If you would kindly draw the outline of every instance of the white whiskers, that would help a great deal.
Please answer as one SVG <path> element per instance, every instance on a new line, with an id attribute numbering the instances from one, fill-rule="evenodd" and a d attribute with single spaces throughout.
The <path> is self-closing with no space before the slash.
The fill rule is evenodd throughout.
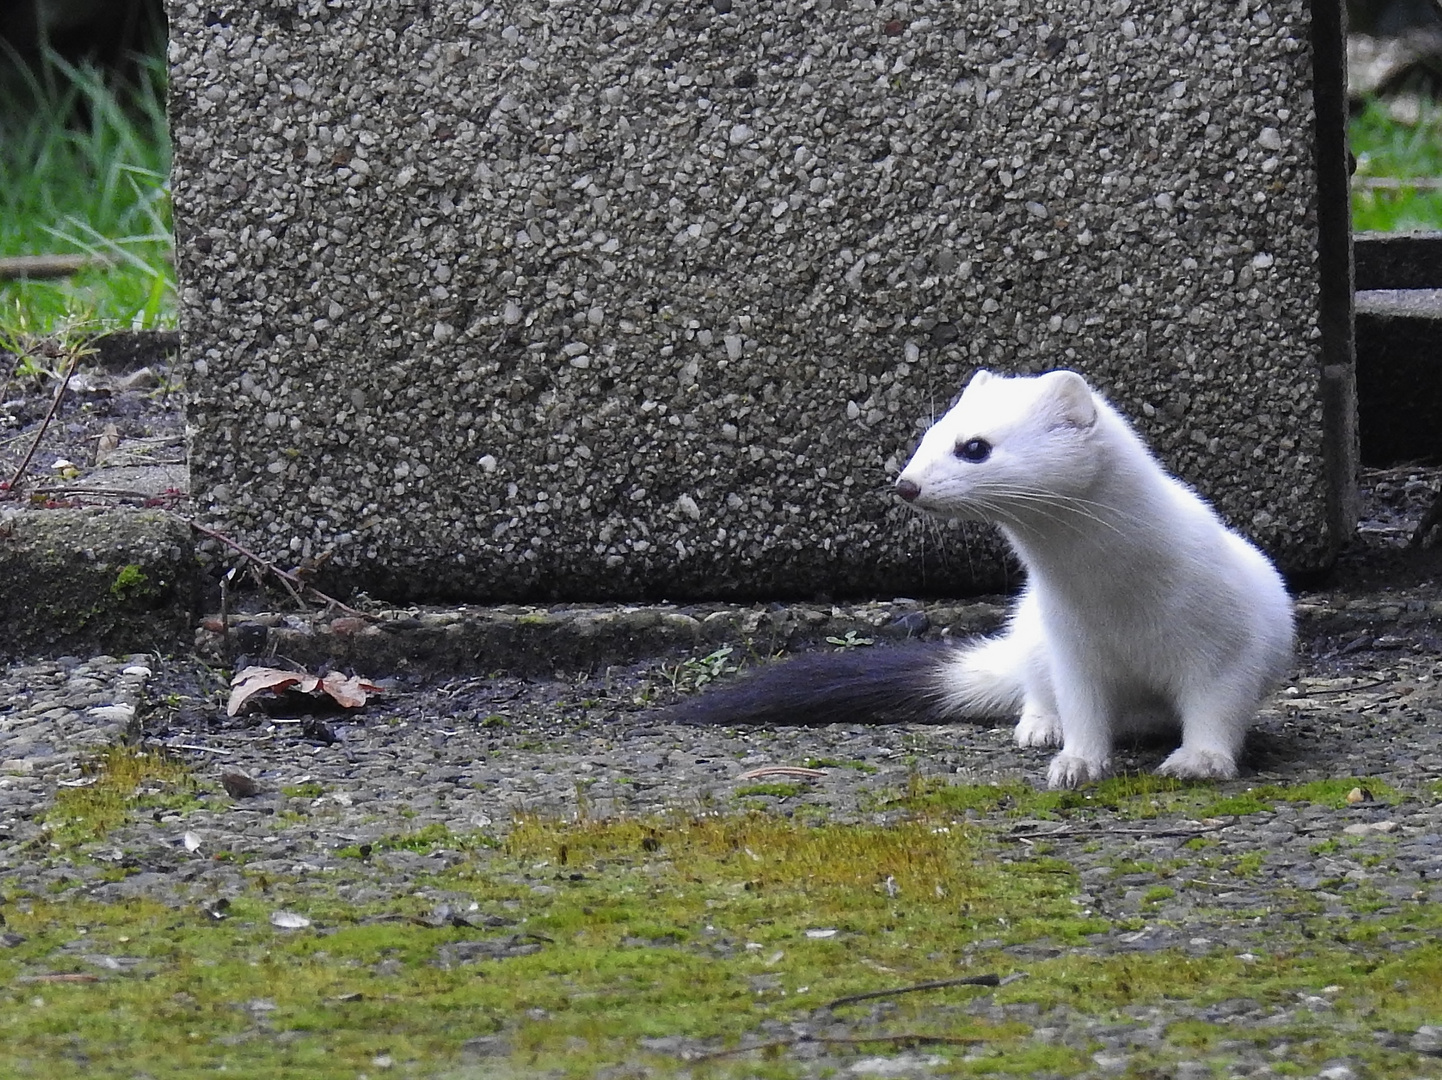
<path id="1" fill-rule="evenodd" d="M 1009 486 L 990 488 L 984 491 L 970 490 L 964 498 L 956 500 L 957 516 L 974 517 L 1026 531 L 1037 527 L 1037 519 L 1060 528 L 1066 528 L 1080 535 L 1086 532 L 1086 521 L 1098 525 L 1119 536 L 1124 535 L 1125 515 L 1117 508 L 1095 501 L 1073 496 L 1064 496 L 1038 488 Z M 934 508 L 939 512 L 946 514 L 946 485 L 940 488 L 942 506 Z"/>

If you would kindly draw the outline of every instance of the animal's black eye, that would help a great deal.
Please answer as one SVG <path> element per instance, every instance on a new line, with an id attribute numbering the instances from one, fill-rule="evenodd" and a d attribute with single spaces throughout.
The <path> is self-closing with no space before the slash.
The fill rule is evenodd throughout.
<path id="1" fill-rule="evenodd" d="M 973 438 L 957 444 L 954 450 L 954 455 L 961 460 L 973 463 L 979 463 L 985 461 L 990 455 L 992 448 L 991 444 L 982 438 Z"/>

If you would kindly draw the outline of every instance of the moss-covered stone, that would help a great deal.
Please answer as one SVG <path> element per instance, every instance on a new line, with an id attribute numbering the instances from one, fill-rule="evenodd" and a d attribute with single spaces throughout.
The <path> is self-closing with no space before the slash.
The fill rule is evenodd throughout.
<path id="1" fill-rule="evenodd" d="M 0 656 L 93 652 L 126 653 L 180 648 L 190 639 L 195 605 L 194 553 L 188 526 L 174 515 L 154 510 L 118 509 L 13 510 L 0 516 Z"/>

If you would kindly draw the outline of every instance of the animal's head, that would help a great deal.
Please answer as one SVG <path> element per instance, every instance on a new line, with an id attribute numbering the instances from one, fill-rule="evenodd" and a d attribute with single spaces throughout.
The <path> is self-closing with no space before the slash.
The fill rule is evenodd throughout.
<path id="1" fill-rule="evenodd" d="M 1081 375 L 1060 369 L 1037 376 L 1005 377 L 979 370 L 968 383 L 958 403 L 928 430 L 896 482 L 896 492 L 907 502 L 940 516 L 1016 524 L 1035 516 L 1048 517 L 1056 503 L 1086 496 L 1100 467 L 1090 445 L 1102 408 Z"/>

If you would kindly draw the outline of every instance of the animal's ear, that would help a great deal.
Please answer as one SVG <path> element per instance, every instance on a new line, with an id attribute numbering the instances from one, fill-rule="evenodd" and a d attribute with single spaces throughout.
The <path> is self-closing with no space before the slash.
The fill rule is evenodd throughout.
<path id="1" fill-rule="evenodd" d="M 1055 408 L 1059 426 L 1068 426 L 1080 429 L 1089 429 L 1097 420 L 1097 407 L 1090 388 L 1080 375 L 1070 370 L 1056 370 L 1042 376 Z"/>
<path id="2" fill-rule="evenodd" d="M 966 389 L 978 389 L 997 377 L 989 371 L 984 369 L 978 369 L 972 376 L 967 385 Z"/>

